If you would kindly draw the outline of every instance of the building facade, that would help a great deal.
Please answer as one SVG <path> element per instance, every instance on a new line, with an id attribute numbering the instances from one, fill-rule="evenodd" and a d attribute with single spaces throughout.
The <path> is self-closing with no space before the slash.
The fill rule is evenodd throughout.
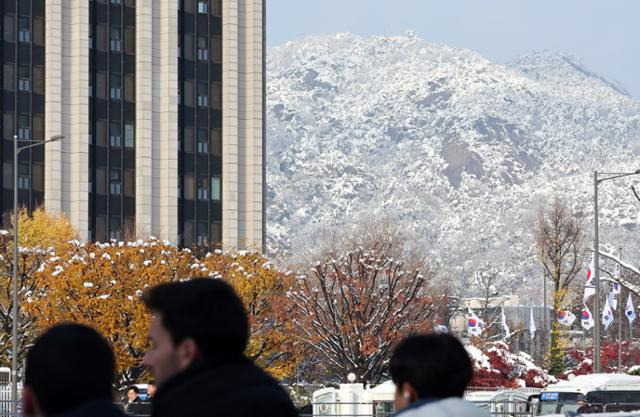
<path id="1" fill-rule="evenodd" d="M 264 239 L 264 44 L 264 0 L 4 0 L 2 14 L 2 156 L 2 202 L 3 224 L 13 206 L 13 138 L 40 141 L 62 133 L 66 139 L 22 152 L 19 161 L 19 203 L 32 209 L 43 204 L 49 212 L 64 212 L 85 240 L 125 239 L 152 235 L 184 246 L 220 244 L 229 247 L 262 248 Z"/>

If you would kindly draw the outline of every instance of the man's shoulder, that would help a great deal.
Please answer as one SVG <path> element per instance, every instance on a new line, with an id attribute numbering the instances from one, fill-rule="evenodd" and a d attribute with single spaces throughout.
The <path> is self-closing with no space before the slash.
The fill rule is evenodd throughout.
<path id="1" fill-rule="evenodd" d="M 404 411 L 399 412 L 396 416 L 400 417 L 465 417 L 489 417 L 488 412 L 478 407 L 472 403 L 459 398 L 449 398 L 437 401 L 430 402 L 420 407 L 414 408 Z"/>
<path id="2" fill-rule="evenodd" d="M 199 415 L 198 410 L 217 410 L 221 413 L 234 412 L 237 416 L 252 415 L 248 410 L 269 408 L 283 411 L 275 415 L 287 416 L 296 414 L 286 412 L 295 410 L 288 396 L 276 380 L 249 361 L 201 369 L 181 376 L 179 380 L 170 381 L 167 386 L 159 387 L 154 402 L 155 415 L 169 415 L 168 410 L 180 407 L 183 411 L 190 410 L 190 415 Z"/>

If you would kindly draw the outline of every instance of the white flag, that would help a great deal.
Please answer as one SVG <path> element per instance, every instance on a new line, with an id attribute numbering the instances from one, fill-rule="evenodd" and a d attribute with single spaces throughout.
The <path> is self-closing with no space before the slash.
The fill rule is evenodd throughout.
<path id="1" fill-rule="evenodd" d="M 587 274 L 585 284 L 583 299 L 583 303 L 587 304 L 586 303 L 590 297 L 596 293 L 595 284 L 595 273 L 594 275 L 595 267 L 595 257 L 592 257 L 589 267 L 587 270 Z"/>
<path id="2" fill-rule="evenodd" d="M 468 325 L 467 329 L 469 334 L 476 337 L 481 335 L 484 326 L 484 322 L 469 308 L 468 313 L 469 311 L 468 320 Z"/>
<path id="3" fill-rule="evenodd" d="M 558 313 L 557 319 L 560 324 L 567 326 L 571 326 L 575 320 L 577 318 L 576 317 L 571 311 L 567 310 L 560 310 Z"/>
<path id="4" fill-rule="evenodd" d="M 612 310 L 617 310 L 618 301 L 618 297 L 620 293 L 620 284 L 616 282 L 612 282 L 610 288 L 610 290 L 608 296 L 608 302 Z"/>
<path id="5" fill-rule="evenodd" d="M 533 310 L 531 307 L 530 312 L 530 329 L 529 327 L 531 337 L 532 339 L 535 337 L 536 329 L 535 321 L 534 320 Z"/>
<path id="6" fill-rule="evenodd" d="M 592 316 L 590 311 L 586 304 L 584 304 L 583 309 L 581 315 L 581 323 L 582 327 L 586 330 L 590 330 L 595 324 L 595 323 Z"/>
<path id="7" fill-rule="evenodd" d="M 626 308 L 625 313 L 630 323 L 631 323 L 635 320 L 636 316 L 636 315 L 632 301 L 631 294 L 629 294 Z"/>
<path id="8" fill-rule="evenodd" d="M 602 323 L 604 326 L 604 330 L 607 330 L 613 322 L 614 321 L 613 312 L 609 304 L 609 300 L 607 298 L 604 308 L 602 312 Z"/>
<path id="9" fill-rule="evenodd" d="M 502 325 L 505 332 L 505 338 L 507 338 L 507 340 L 510 336 L 510 330 L 507 323 L 506 317 L 503 306 L 502 308 Z"/>

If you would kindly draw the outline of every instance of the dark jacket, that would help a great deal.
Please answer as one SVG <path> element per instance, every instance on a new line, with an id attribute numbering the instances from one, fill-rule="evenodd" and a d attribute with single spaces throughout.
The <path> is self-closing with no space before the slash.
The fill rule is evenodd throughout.
<path id="1" fill-rule="evenodd" d="M 68 412 L 56 415 L 56 417 L 126 417 L 122 411 L 108 399 L 97 399 L 83 404 Z"/>
<path id="2" fill-rule="evenodd" d="M 297 417 L 297 413 L 289 397 L 276 381 L 242 355 L 220 356 L 212 360 L 194 365 L 173 377 L 158 387 L 153 403 L 152 417 L 212 417 L 216 416 L 227 417 Z"/>

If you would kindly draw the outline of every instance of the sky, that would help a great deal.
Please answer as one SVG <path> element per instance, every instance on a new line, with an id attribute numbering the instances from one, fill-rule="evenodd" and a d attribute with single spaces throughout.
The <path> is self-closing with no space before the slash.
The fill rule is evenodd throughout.
<path id="1" fill-rule="evenodd" d="M 383 35 L 398 35 L 412 29 L 424 40 L 474 50 L 493 62 L 506 63 L 516 57 L 533 51 L 550 50 L 569 54 L 576 57 L 589 69 L 625 88 L 634 98 L 640 100 L 640 1 L 635 0 L 374 0 L 267 0 L 267 43 L 271 47 L 308 35 L 318 35 L 349 32 L 364 36 Z"/>

